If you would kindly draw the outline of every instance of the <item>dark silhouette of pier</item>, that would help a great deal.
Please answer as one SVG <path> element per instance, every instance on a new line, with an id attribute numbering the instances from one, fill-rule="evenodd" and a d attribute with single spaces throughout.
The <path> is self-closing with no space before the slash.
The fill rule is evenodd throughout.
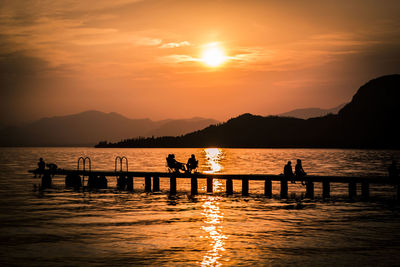
<path id="1" fill-rule="evenodd" d="M 114 171 L 92 170 L 90 166 L 90 158 L 79 157 L 77 170 L 57 169 L 41 169 L 29 170 L 28 172 L 41 176 L 47 178 L 56 175 L 66 175 L 66 185 L 72 187 L 92 188 L 89 182 L 98 179 L 99 183 L 93 182 L 91 184 L 102 184 L 102 189 L 107 182 L 104 182 L 105 177 L 117 177 L 117 188 L 120 190 L 133 191 L 135 178 L 144 178 L 145 184 L 145 192 L 160 192 L 160 178 L 169 178 L 170 184 L 169 195 L 176 195 L 177 191 L 177 179 L 191 179 L 191 195 L 198 195 L 198 179 L 206 179 L 207 183 L 207 193 L 213 193 L 213 179 L 226 180 L 226 195 L 233 195 L 233 180 L 240 180 L 242 183 L 242 196 L 249 196 L 249 185 L 250 181 L 264 181 L 264 195 L 268 198 L 272 198 L 272 183 L 276 182 L 280 183 L 280 198 L 288 198 L 288 182 L 295 181 L 301 182 L 305 184 L 305 198 L 314 199 L 314 183 L 322 183 L 322 198 L 330 198 L 331 184 L 336 183 L 348 184 L 348 194 L 351 199 L 357 197 L 357 187 L 361 186 L 361 197 L 367 200 L 370 196 L 370 184 L 376 184 L 397 186 L 397 199 L 400 199 L 400 180 L 387 176 L 362 177 L 324 176 L 318 176 L 308 175 L 303 177 L 299 176 L 294 176 L 289 179 L 285 175 L 267 174 L 219 174 L 168 172 L 154 172 L 128 171 L 128 159 L 125 157 L 116 157 Z M 123 158 L 126 160 L 126 171 L 123 170 L 122 163 Z M 51 187 L 51 182 L 46 181 L 45 187 Z M 83 168 L 80 168 L 79 163 L 83 161 Z M 117 168 L 117 163 L 120 163 L 120 169 Z M 85 177 L 89 178 L 85 185 Z M 76 181 L 75 186 L 71 181 Z M 84 167 L 89 164 L 89 168 Z"/>

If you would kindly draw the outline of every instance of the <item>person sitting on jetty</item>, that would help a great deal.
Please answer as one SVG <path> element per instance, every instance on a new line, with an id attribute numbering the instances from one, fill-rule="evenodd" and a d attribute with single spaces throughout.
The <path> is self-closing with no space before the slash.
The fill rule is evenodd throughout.
<path id="1" fill-rule="evenodd" d="M 188 160 L 186 166 L 187 172 L 190 173 L 194 170 L 197 169 L 198 165 L 198 159 L 197 161 L 194 154 L 192 154 L 190 158 Z"/>
<path id="2" fill-rule="evenodd" d="M 287 180 L 291 180 L 291 183 L 295 183 L 294 176 L 292 168 L 291 161 L 288 161 L 286 165 L 284 167 L 284 175 Z"/>
<path id="3" fill-rule="evenodd" d="M 38 164 L 38 171 L 44 171 L 45 169 L 46 164 L 45 163 L 43 159 L 44 158 L 40 158 Z"/>
<path id="4" fill-rule="evenodd" d="M 168 168 L 174 170 L 175 172 L 179 172 L 179 170 L 186 171 L 185 166 L 186 165 L 180 162 L 176 161 L 175 156 L 174 154 L 169 154 L 167 158 L 166 159 Z"/>
<path id="5" fill-rule="evenodd" d="M 295 168 L 295 176 L 299 178 L 302 178 L 306 176 L 307 174 L 304 170 L 302 166 L 302 163 L 300 159 L 297 159 L 297 162 Z M 302 184 L 304 185 L 304 183 L 302 180 Z"/>
<path id="6" fill-rule="evenodd" d="M 45 165 L 47 166 L 49 170 L 57 170 L 58 168 L 58 166 L 57 165 L 53 163 L 50 163 Z"/>
<path id="7" fill-rule="evenodd" d="M 389 177 L 394 179 L 398 178 L 399 173 L 396 165 L 397 165 L 395 160 L 393 160 L 391 165 L 388 168 Z"/>

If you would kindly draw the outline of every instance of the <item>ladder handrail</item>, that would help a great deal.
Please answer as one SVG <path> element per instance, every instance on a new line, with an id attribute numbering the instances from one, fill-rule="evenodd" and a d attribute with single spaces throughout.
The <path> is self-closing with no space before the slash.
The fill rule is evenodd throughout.
<path id="1" fill-rule="evenodd" d="M 128 161 L 127 157 L 124 156 L 120 157 L 122 156 L 117 156 L 115 159 L 115 172 L 117 172 L 117 170 L 118 160 L 120 163 L 120 172 L 122 172 L 122 168 L 123 160 L 125 159 L 126 166 L 126 170 L 128 173 Z"/>

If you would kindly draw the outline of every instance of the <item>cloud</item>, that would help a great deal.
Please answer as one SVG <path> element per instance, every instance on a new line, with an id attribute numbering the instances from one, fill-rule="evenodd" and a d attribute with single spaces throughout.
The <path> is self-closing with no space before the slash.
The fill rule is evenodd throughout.
<path id="1" fill-rule="evenodd" d="M 136 44 L 142 46 L 156 46 L 161 44 L 162 42 L 162 40 L 157 38 L 141 37 L 136 40 Z"/>
<path id="2" fill-rule="evenodd" d="M 189 46 L 191 45 L 190 42 L 186 41 L 181 41 L 183 42 L 174 42 L 162 44 L 162 45 L 158 47 L 161 48 L 176 48 L 180 47 Z"/>
<path id="3" fill-rule="evenodd" d="M 165 63 L 173 63 L 190 62 L 196 62 L 201 61 L 201 59 L 193 57 L 189 55 L 180 55 L 176 54 L 174 55 L 170 55 L 161 57 L 160 60 L 161 61 Z"/>

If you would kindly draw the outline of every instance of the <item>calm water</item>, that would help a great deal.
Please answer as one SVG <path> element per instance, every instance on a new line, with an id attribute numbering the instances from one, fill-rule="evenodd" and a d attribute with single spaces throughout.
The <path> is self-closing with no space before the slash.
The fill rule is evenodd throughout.
<path id="1" fill-rule="evenodd" d="M 91 156 L 93 169 L 114 170 L 114 158 L 120 154 L 129 157 L 129 170 L 142 171 L 165 171 L 165 157 L 170 153 L 174 153 L 179 161 L 185 161 L 193 152 L 200 161 L 200 171 L 211 173 L 261 173 L 280 174 L 287 160 L 303 159 L 303 168 L 310 174 L 321 175 L 325 174 L 345 176 L 386 175 L 387 166 L 393 158 L 400 160 L 400 151 L 366 150 L 280 149 L 105 149 L 80 148 L 1 148 L 0 153 L 0 247 L 0 262 L 1 266 L 16 265 L 52 266 L 103 265 L 112 266 L 123 265 L 188 266 L 267 266 L 272 265 L 345 266 L 394 266 L 400 263 L 400 206 L 395 203 L 395 188 L 386 186 L 371 186 L 372 201 L 368 202 L 357 201 L 351 202 L 346 199 L 347 185 L 332 185 L 332 199 L 326 202 L 321 199 L 321 186 L 316 184 L 316 200 L 303 199 L 305 189 L 300 184 L 289 185 L 290 200 L 279 200 L 279 184 L 273 184 L 274 199 L 263 198 L 263 183 L 250 181 L 250 197 L 240 197 L 241 184 L 234 181 L 235 196 L 224 197 L 225 181 L 214 180 L 214 195 L 207 195 L 205 180 L 199 180 L 199 196 L 191 199 L 187 194 L 190 190 L 189 181 L 178 179 L 178 194 L 176 198 L 168 198 L 169 183 L 167 179 L 161 179 L 162 194 L 144 194 L 144 179 L 135 180 L 135 193 L 119 192 L 113 189 L 96 192 L 75 192 L 64 188 L 64 177 L 54 177 L 54 188 L 41 192 L 33 191 L 33 185 L 41 182 L 25 171 L 35 168 L 39 156 L 64 168 L 76 168 L 76 161 L 79 156 Z M 115 186 L 115 178 L 109 178 L 109 185 Z"/>

